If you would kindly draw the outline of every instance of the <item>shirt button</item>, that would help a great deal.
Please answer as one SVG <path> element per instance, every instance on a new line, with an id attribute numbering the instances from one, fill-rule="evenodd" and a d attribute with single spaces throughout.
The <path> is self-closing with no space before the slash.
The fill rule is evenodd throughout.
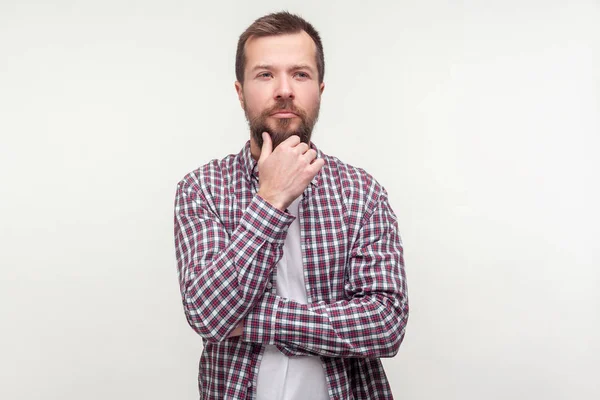
<path id="1" fill-rule="evenodd" d="M 272 283 L 270 282 L 268 282 L 266 286 L 269 290 L 270 289 L 272 288 Z"/>

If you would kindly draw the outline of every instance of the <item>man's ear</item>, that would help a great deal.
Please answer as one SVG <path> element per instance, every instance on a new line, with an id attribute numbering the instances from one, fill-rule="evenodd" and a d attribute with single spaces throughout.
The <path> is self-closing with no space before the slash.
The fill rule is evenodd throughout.
<path id="1" fill-rule="evenodd" d="M 243 92 L 243 88 L 242 84 L 238 81 L 235 82 L 235 87 L 238 97 L 242 109 L 245 109 L 244 104 Z"/>
<path id="2" fill-rule="evenodd" d="M 325 86 L 324 82 L 323 81 L 320 85 L 320 94 L 321 96 L 324 90 Z"/>

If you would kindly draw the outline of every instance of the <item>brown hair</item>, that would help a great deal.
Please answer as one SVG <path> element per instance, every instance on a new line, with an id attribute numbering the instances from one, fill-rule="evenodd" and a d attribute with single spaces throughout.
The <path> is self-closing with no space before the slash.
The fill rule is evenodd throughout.
<path id="1" fill-rule="evenodd" d="M 238 41 L 237 47 L 235 71 L 237 80 L 243 84 L 244 80 L 244 71 L 246 62 L 245 51 L 245 44 L 250 37 L 262 37 L 296 33 L 304 31 L 311 37 L 316 46 L 316 60 L 319 83 L 323 83 L 325 62 L 322 43 L 319 34 L 311 24 L 298 16 L 285 11 L 283 12 L 273 13 L 263 16 L 255 21 L 243 32 Z"/>

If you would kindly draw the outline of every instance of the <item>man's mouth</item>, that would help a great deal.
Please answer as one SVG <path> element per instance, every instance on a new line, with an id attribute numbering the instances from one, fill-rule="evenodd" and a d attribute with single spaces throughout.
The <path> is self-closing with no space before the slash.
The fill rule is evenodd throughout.
<path id="1" fill-rule="evenodd" d="M 278 118 L 290 118 L 297 117 L 297 114 L 287 110 L 281 110 L 276 112 L 270 115 L 273 117 Z"/>

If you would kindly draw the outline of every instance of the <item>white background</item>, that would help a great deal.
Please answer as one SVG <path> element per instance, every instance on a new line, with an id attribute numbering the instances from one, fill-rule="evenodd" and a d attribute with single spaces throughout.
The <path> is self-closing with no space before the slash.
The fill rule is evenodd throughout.
<path id="1" fill-rule="evenodd" d="M 411 311 L 406 337 L 398 356 L 384 362 L 397 399 L 600 399 L 600 220 L 599 159 L 600 139 L 600 4 L 596 1 L 373 1 L 369 2 L 219 1 L 0 1 L 0 367 L 1 399 L 197 399 L 197 366 L 202 342 L 186 324 L 178 290 L 173 240 L 173 203 L 176 183 L 186 173 L 209 160 L 238 152 L 250 135 L 234 91 L 234 59 L 237 37 L 254 19 L 266 13 L 284 9 L 304 15 L 322 34 L 326 57 L 326 87 L 314 141 L 325 152 L 370 172 L 388 189 L 404 241 Z"/>

